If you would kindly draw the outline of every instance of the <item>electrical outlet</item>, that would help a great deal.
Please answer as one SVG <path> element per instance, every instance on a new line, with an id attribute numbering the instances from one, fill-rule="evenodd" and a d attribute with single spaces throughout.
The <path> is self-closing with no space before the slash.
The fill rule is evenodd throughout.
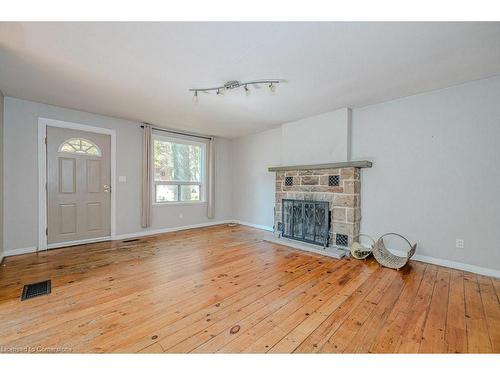
<path id="1" fill-rule="evenodd" d="M 464 248 L 464 240 L 462 239 L 456 239 L 456 248 Z"/>

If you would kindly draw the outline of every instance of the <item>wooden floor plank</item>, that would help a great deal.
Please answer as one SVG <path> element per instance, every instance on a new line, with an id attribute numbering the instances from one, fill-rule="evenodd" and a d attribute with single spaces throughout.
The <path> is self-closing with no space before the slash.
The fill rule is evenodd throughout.
<path id="1" fill-rule="evenodd" d="M 263 241 L 266 232 L 243 226 L 214 226 L 140 238 L 132 242 L 110 241 L 6 258 L 0 270 L 0 346 L 26 346 L 59 347 L 78 353 L 100 352 L 151 353 L 176 352 L 346 352 L 494 352 L 499 353 L 500 327 L 499 280 L 412 261 L 401 272 L 380 267 L 373 258 L 363 261 L 352 259 L 337 260 Z M 52 279 L 52 294 L 21 302 L 19 298 L 23 285 L 46 279 Z"/>
<path id="2" fill-rule="evenodd" d="M 149 314 L 154 314 L 154 307 L 162 308 L 170 302 L 178 304 L 187 299 L 190 301 L 188 293 L 199 294 L 203 291 L 196 287 L 197 283 L 194 283 L 192 289 L 187 289 L 189 293 L 185 292 L 179 287 L 185 284 L 190 285 L 188 278 L 191 276 L 186 276 L 173 281 L 168 280 L 166 284 L 160 283 L 153 288 L 143 288 L 138 294 L 131 294 L 135 298 L 131 298 L 130 292 L 135 292 L 137 289 L 128 290 L 123 297 L 117 298 L 112 297 L 104 301 L 95 299 L 95 295 L 90 296 L 89 305 L 89 309 L 74 309 L 74 313 L 78 314 L 80 321 L 71 319 L 66 330 L 66 335 L 71 336 L 73 330 L 75 325 L 79 325 L 87 319 L 87 315 L 91 314 L 94 315 L 99 312 L 99 319 L 91 318 L 92 324 L 96 324 L 100 320 L 107 318 L 107 314 L 111 313 L 120 314 L 119 308 L 129 304 L 130 308 L 126 312 L 126 317 L 121 317 L 119 322 L 127 323 L 133 311 L 138 311 L 143 318 Z M 205 276 L 209 278 L 215 277 L 207 284 L 216 283 L 218 288 L 223 288 L 227 282 L 226 273 L 220 273 L 220 267 L 216 267 Z M 146 298 L 150 298 L 154 295 L 158 296 L 155 304 L 150 304 L 149 309 L 145 312 L 141 309 L 140 300 Z M 240 272 L 241 268 L 234 268 L 235 263 L 229 263 L 225 269 L 228 272 Z M 44 327 L 47 322 L 38 326 L 37 331 Z M 110 294 L 115 297 L 118 292 L 114 292 Z M 25 342 L 16 342 L 20 345 L 25 345 Z M 34 340 L 33 333 L 30 333 L 32 341 Z M 82 326 L 80 332 L 87 328 Z M 163 294 L 167 298 L 160 298 Z M 82 307 L 80 303 L 75 306 Z M 173 282 L 175 285 L 168 285 Z M 113 319 L 113 317 L 108 318 Z"/>
<path id="3" fill-rule="evenodd" d="M 450 284 L 450 274 L 449 270 L 441 269 L 437 271 L 437 277 L 433 292 L 428 314 L 422 336 L 422 340 L 419 349 L 419 353 L 442 353 L 447 351 L 447 346 L 445 340 L 446 325 Z"/>
<path id="4" fill-rule="evenodd" d="M 89 292 L 83 295 L 72 296 L 71 291 L 68 293 L 61 293 L 59 298 L 57 289 L 53 295 L 48 296 L 47 300 L 39 299 L 37 301 L 51 301 L 54 297 L 58 298 L 51 305 L 52 314 L 40 324 L 38 321 L 27 321 L 25 317 L 12 319 L 10 322 L 10 327 L 5 327 L 0 334 L 0 338 L 7 339 L 13 339 L 13 337 L 5 337 L 9 332 L 14 330 L 15 335 L 20 335 L 29 330 L 31 334 L 51 326 L 51 324 L 58 324 L 58 316 L 71 309 L 71 314 L 66 315 L 71 320 L 83 317 L 89 313 L 95 314 L 97 309 L 103 310 L 108 306 L 115 306 L 121 302 L 130 303 L 130 295 L 137 295 L 143 297 L 154 294 L 156 290 L 160 290 L 165 293 L 168 293 L 170 298 L 178 301 L 186 297 L 175 298 L 176 293 L 181 295 L 184 294 L 178 285 L 186 286 L 188 290 L 190 285 L 196 293 L 197 280 L 189 280 L 191 276 L 181 277 L 177 274 L 177 279 L 172 279 L 167 272 L 165 278 L 165 284 L 161 279 L 153 288 L 151 282 L 142 282 L 141 278 L 131 280 L 127 279 L 120 284 L 114 287 L 104 282 L 105 288 L 101 283 L 101 291 L 93 293 L 87 282 L 82 283 L 74 288 L 88 290 Z M 212 268 L 212 273 L 207 274 L 207 277 L 216 276 L 220 271 L 241 270 L 240 268 L 236 268 L 236 262 L 229 262 L 222 270 L 220 267 Z M 28 301 L 30 309 L 34 314 L 41 313 L 45 309 L 45 305 L 34 305 L 30 302 L 37 302 L 36 298 L 32 301 Z M 19 324 L 23 324 L 23 329 L 19 329 Z M 218 277 L 214 280 L 219 282 Z M 246 265 L 244 261 L 240 264 Z"/>
<path id="5" fill-rule="evenodd" d="M 139 353 L 160 354 L 165 352 L 159 343 L 154 343 L 150 345 L 139 351 L 138 353 Z"/>
<path id="6" fill-rule="evenodd" d="M 346 346 L 340 351 L 350 353 L 363 353 L 370 352 L 381 330 L 399 297 L 404 287 L 404 279 L 402 274 L 396 271 L 397 275 L 393 278 L 391 283 L 384 291 L 382 296 L 375 302 L 376 304 L 371 314 L 367 314 L 366 318 L 357 331 L 350 340 L 346 341 Z M 331 348 L 336 346 L 333 335 L 324 346 L 323 351 L 328 352 L 332 352 Z"/>
<path id="7" fill-rule="evenodd" d="M 222 317 L 203 331 L 193 332 L 190 326 L 187 332 L 182 332 L 181 342 L 175 342 L 180 338 L 176 337 L 168 337 L 161 344 L 171 352 L 188 352 L 192 351 L 201 352 L 212 352 L 216 351 L 226 343 L 235 338 L 247 330 L 253 323 L 258 321 L 259 318 L 263 318 L 272 311 L 299 295 L 305 294 L 309 289 L 314 287 L 314 282 L 311 284 L 311 275 L 315 276 L 315 281 L 318 282 L 328 275 L 328 265 L 324 264 L 316 268 L 309 267 L 308 272 L 304 272 L 301 276 L 294 279 L 287 283 L 279 283 L 274 290 L 262 296 L 253 303 L 242 308 L 232 309 L 229 314 Z M 233 327 L 239 327 L 236 333 Z"/>
<path id="8" fill-rule="evenodd" d="M 247 316 L 235 324 L 239 327 L 238 332 L 232 332 L 231 329 L 223 331 L 205 343 L 197 347 L 194 351 L 199 353 L 214 352 L 220 351 L 225 352 L 240 352 L 245 346 L 245 340 L 254 340 L 254 336 L 250 335 L 249 330 L 264 320 L 268 321 L 268 317 L 274 313 L 282 311 L 293 311 L 296 305 L 294 302 L 311 291 L 325 278 L 327 279 L 331 277 L 327 264 L 326 267 L 321 270 L 321 274 L 317 275 L 314 281 L 301 284 L 295 287 L 289 288 L 285 285 L 278 290 L 273 294 L 266 296 L 265 301 L 265 307 Z M 271 320 L 270 325 L 274 326 Z M 345 267 L 350 268 L 350 264 Z"/>
<path id="9" fill-rule="evenodd" d="M 274 269 L 274 275 L 267 277 L 265 273 L 260 273 L 261 278 L 253 287 L 249 287 L 240 292 L 210 306 L 203 308 L 192 314 L 187 314 L 167 325 L 162 323 L 162 328 L 155 331 L 161 341 L 166 338 L 171 342 L 178 342 L 190 338 L 198 332 L 205 331 L 208 333 L 208 328 L 222 319 L 226 319 L 236 311 L 244 308 L 247 310 L 252 308 L 253 304 L 258 303 L 260 298 L 294 279 L 301 276 L 309 270 L 319 266 L 318 261 L 306 258 L 307 260 L 300 258 L 283 264 L 284 270 Z M 149 336 L 144 336 L 135 340 L 130 340 L 131 344 L 120 347 L 120 351 L 128 352 L 133 351 L 138 347 L 142 347 L 149 342 Z M 170 345 L 164 342 L 165 347 L 170 348 Z"/>
<path id="10" fill-rule="evenodd" d="M 317 325 L 300 340 L 298 339 L 293 340 L 295 345 L 293 352 L 302 353 L 319 352 L 323 346 L 349 316 L 355 308 L 367 298 L 371 300 L 376 299 L 376 295 L 387 286 L 396 274 L 390 270 L 380 268 L 372 274 L 368 280 L 364 283 L 354 292 L 349 295 L 344 295 L 345 299 L 341 299 L 336 303 L 330 303 L 327 308 L 315 315 Z M 280 344 L 272 349 L 275 351 L 281 351 Z M 290 342 L 290 338 L 284 338 Z M 291 343 L 286 343 L 287 346 Z"/>
<path id="11" fill-rule="evenodd" d="M 446 337 L 447 353 L 463 353 L 467 352 L 467 341 L 465 317 L 465 297 L 463 271 L 451 270 L 449 297 L 446 324 Z"/>
<path id="12" fill-rule="evenodd" d="M 196 288 L 186 291 L 178 287 L 182 297 L 178 298 L 172 298 L 167 295 L 163 299 L 164 291 L 156 290 L 157 299 L 154 304 L 149 303 L 147 311 L 142 311 L 140 301 L 136 301 L 132 311 L 127 309 L 127 319 L 120 319 L 124 321 L 124 327 L 116 326 L 114 331 L 110 331 L 105 334 L 99 334 L 103 327 L 115 321 L 116 317 L 112 315 L 106 316 L 92 323 L 98 322 L 99 326 L 88 326 L 86 335 L 92 339 L 92 344 L 96 351 L 114 351 L 124 347 L 128 348 L 130 342 L 135 342 L 142 337 L 160 336 L 157 326 L 171 327 L 174 322 L 182 317 L 190 315 L 201 318 L 200 310 L 213 312 L 231 302 L 230 296 L 239 296 L 242 290 L 250 286 L 255 286 L 255 273 L 261 271 L 262 277 L 278 272 L 278 269 L 274 268 L 268 270 L 264 267 L 254 269 L 248 277 L 240 277 L 236 283 L 233 276 L 242 276 L 237 269 L 232 271 L 228 269 L 227 273 L 219 274 L 220 278 L 211 279 L 213 275 L 208 275 L 198 280 L 207 288 Z M 108 311 L 112 314 L 119 313 L 114 306 Z M 116 332 L 121 334 L 116 338 Z"/>
<path id="13" fill-rule="evenodd" d="M 494 291 L 495 289 L 497 299 L 499 302 L 500 304 L 500 279 L 492 278 L 490 278 L 494 287 Z"/>
<path id="14" fill-rule="evenodd" d="M 360 272 L 362 265 L 357 262 L 349 262 L 357 264 L 345 274 L 334 275 L 329 280 L 329 284 L 324 288 L 312 290 L 308 296 L 304 296 L 296 301 L 295 306 L 288 304 L 286 309 L 283 309 L 267 317 L 265 321 L 250 330 L 248 335 L 252 339 L 238 349 L 242 352 L 247 352 L 251 353 L 266 352 L 275 347 L 275 345 L 286 336 L 289 342 L 292 337 L 296 343 L 299 339 L 296 338 L 298 331 L 302 332 L 306 326 L 312 323 L 315 328 L 314 317 L 329 306 L 332 303 L 336 303 L 342 299 L 344 295 L 348 295 L 358 288 L 369 276 L 374 271 L 366 267 L 364 272 Z M 285 352 L 291 352 L 297 345 L 292 346 Z"/>
<path id="15" fill-rule="evenodd" d="M 480 292 L 487 323 L 490 340 L 492 347 L 492 351 L 496 353 L 500 352 L 500 305 L 496 295 L 492 281 L 489 277 L 479 276 L 478 277 Z"/>
<path id="16" fill-rule="evenodd" d="M 426 268 L 426 264 L 415 262 L 409 267 L 403 270 L 403 279 L 405 283 L 405 287 L 393 308 L 382 328 L 372 347 L 371 352 L 376 353 L 391 353 L 395 351 L 399 344 L 401 336 L 405 332 L 409 317 L 409 313 L 413 308 L 416 298 Z"/>
<path id="17" fill-rule="evenodd" d="M 438 268 L 437 266 L 428 265 L 426 269 L 416 297 L 416 300 L 411 311 L 408 314 L 408 321 L 406 329 L 401 337 L 398 338 L 398 343 L 397 352 L 402 353 L 418 353 L 421 343 L 423 330 L 425 326 L 435 284 Z"/>
<path id="18" fill-rule="evenodd" d="M 297 348 L 320 324 L 323 321 L 335 311 L 357 290 L 370 278 L 371 273 L 365 272 L 354 277 L 344 285 L 330 297 L 326 299 L 324 303 L 322 301 L 318 307 L 301 322 L 298 323 L 290 332 L 289 327 L 294 327 L 290 323 L 285 332 L 289 331 L 279 342 L 272 346 L 269 352 L 278 353 L 286 353 L 295 351 Z"/>
<path id="19" fill-rule="evenodd" d="M 488 331 L 488 327 L 480 293 L 478 281 L 476 275 L 470 274 L 464 275 L 465 296 L 466 324 L 468 351 L 470 353 L 492 353 L 492 347 Z"/>

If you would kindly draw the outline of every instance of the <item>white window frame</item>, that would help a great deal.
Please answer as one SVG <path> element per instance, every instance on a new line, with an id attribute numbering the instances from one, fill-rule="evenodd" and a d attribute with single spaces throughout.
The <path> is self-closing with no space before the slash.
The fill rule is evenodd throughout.
<path id="1" fill-rule="evenodd" d="M 152 150 L 151 154 L 152 160 L 151 164 L 152 166 L 151 180 L 152 192 L 152 204 L 156 206 L 181 205 L 206 204 L 206 169 L 207 147 L 207 142 L 200 142 L 180 137 L 168 136 L 153 133 L 152 138 L 152 145 L 151 143 Z M 154 143 L 156 140 L 189 145 L 195 145 L 201 147 L 202 151 L 200 178 L 200 182 L 186 181 L 173 181 L 169 182 L 163 181 L 155 181 L 154 162 L 155 157 L 154 152 Z M 200 185 L 200 200 L 196 201 L 182 201 L 156 202 L 156 185 L 163 185 L 178 186 L 178 197 L 180 200 L 180 185 Z"/>

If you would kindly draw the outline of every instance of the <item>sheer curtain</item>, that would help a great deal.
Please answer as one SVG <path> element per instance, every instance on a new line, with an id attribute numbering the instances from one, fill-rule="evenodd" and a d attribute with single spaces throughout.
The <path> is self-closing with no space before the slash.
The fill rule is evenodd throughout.
<path id="1" fill-rule="evenodd" d="M 211 137 L 207 145 L 207 217 L 211 219 L 215 217 L 215 142 L 213 137 Z"/>
<path id="2" fill-rule="evenodd" d="M 152 126 L 145 124 L 143 126 L 143 146 L 142 169 L 142 201 L 141 224 L 143 228 L 151 227 L 151 213 L 152 201 L 151 182 L 152 160 Z"/>

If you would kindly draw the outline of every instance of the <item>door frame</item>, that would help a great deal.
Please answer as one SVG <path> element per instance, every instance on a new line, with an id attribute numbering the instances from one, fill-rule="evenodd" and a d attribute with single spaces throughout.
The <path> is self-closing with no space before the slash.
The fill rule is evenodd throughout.
<path id="1" fill-rule="evenodd" d="M 39 117 L 38 120 L 38 251 L 52 248 L 61 247 L 94 242 L 113 239 L 116 235 L 116 135 L 116 131 L 112 129 L 98 127 L 77 123 Z M 110 135 L 111 139 L 111 151 L 110 155 L 111 159 L 111 197 L 110 206 L 111 213 L 110 221 L 111 229 L 109 237 L 105 237 L 53 244 L 48 245 L 47 230 L 48 226 L 47 197 L 47 156 L 46 133 L 47 126 L 70 129 L 102 134 Z"/>

